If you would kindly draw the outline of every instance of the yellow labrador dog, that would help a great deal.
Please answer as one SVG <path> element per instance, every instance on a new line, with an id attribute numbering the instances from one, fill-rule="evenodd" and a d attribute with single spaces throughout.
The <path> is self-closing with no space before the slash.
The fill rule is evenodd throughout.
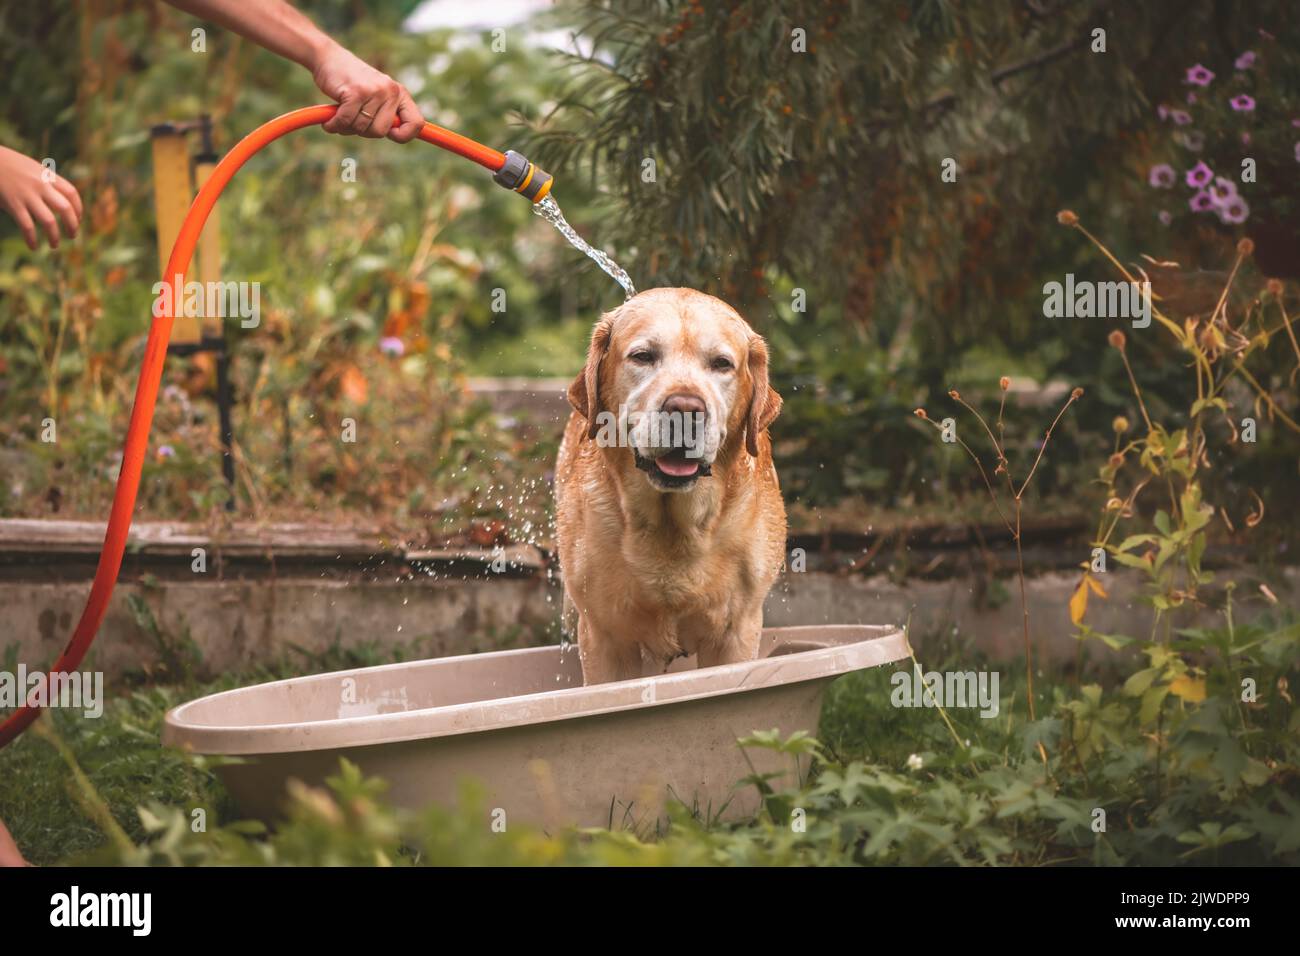
<path id="1" fill-rule="evenodd" d="M 688 289 L 664 288 L 643 292 L 601 318 L 594 328 L 586 365 L 567 390 L 572 411 L 559 452 L 556 474 L 558 548 L 564 584 L 566 624 L 577 633 L 585 684 L 629 679 L 663 671 L 675 657 L 696 652 L 700 667 L 749 660 L 757 657 L 764 599 L 782 566 L 787 523 L 766 429 L 780 411 L 783 399 L 769 386 L 767 345 L 732 308 L 712 296 Z"/>

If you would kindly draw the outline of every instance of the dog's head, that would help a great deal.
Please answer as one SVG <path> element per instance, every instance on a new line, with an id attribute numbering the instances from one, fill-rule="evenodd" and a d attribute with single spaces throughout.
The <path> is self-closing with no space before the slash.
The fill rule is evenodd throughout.
<path id="1" fill-rule="evenodd" d="M 645 473 L 651 485 L 659 491 L 686 491 L 711 473 L 716 460 L 737 450 L 742 439 L 750 456 L 759 454 L 759 437 L 780 412 L 782 399 L 769 384 L 767 345 L 732 308 L 712 296 L 689 289 L 665 288 L 645 291 L 601 318 L 594 330 L 585 367 L 568 388 L 569 401 L 588 421 L 588 437 L 603 445 L 627 445 L 635 465 Z"/>

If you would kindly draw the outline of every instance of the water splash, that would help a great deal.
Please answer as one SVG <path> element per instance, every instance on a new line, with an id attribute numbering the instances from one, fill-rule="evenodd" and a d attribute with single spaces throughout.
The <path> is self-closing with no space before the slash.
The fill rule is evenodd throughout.
<path id="1" fill-rule="evenodd" d="M 533 206 L 533 211 L 555 227 L 569 243 L 594 261 L 600 268 L 623 288 L 628 298 L 635 296 L 636 292 L 628 273 L 624 270 L 606 254 L 587 243 L 567 222 L 558 204 L 553 197 L 547 196 Z"/>

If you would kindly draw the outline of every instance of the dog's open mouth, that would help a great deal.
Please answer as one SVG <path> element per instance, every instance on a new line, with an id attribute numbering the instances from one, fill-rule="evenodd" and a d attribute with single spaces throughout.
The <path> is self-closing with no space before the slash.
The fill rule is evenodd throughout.
<path id="1" fill-rule="evenodd" d="M 699 458 L 688 456 L 686 448 L 674 448 L 653 459 L 647 458 L 634 450 L 635 466 L 649 475 L 653 483 L 662 487 L 673 488 L 685 487 L 699 478 L 711 475 L 711 464 L 703 461 Z"/>

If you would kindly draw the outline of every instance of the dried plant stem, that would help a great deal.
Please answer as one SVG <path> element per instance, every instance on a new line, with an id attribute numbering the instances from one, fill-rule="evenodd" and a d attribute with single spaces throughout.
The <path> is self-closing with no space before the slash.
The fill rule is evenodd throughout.
<path id="1" fill-rule="evenodd" d="M 955 439 L 967 453 L 976 465 L 986 485 L 999 516 L 1010 533 L 1015 534 L 1015 530 L 1003 511 L 990 482 L 986 472 L 979 459 L 966 443 L 958 436 L 954 435 Z M 941 432 L 943 428 L 941 424 L 926 417 L 926 421 Z"/>
<path id="2" fill-rule="evenodd" d="M 915 654 L 910 642 L 910 615 L 909 621 L 905 629 L 909 654 L 916 673 L 920 679 L 923 694 L 929 692 L 930 699 L 935 705 L 954 740 L 961 749 L 967 749 L 965 744 L 956 731 L 945 709 L 934 696 L 933 692 L 927 688 L 924 679 L 924 674 Z"/>
<path id="3" fill-rule="evenodd" d="M 958 394 L 954 397 L 956 401 L 972 413 L 988 435 L 996 452 L 1000 462 L 1006 462 L 1006 458 L 998 440 L 993 433 L 981 415 Z M 999 423 L 1001 419 L 1001 408 L 999 414 Z"/>
<path id="4" fill-rule="evenodd" d="M 1022 499 L 1034 476 L 1055 428 L 1068 408 L 1075 402 L 1081 393 L 1080 389 L 1074 389 L 1047 430 L 1034 463 L 1019 490 L 1014 495 L 1016 521 L 1015 538 L 1022 609 L 1022 619 L 1026 661 L 1027 686 L 1030 720 L 1036 719 L 1033 688 L 1032 643 L 1030 631 L 1021 534 Z M 1040 752 L 1046 762 L 1046 755 L 1040 744 Z M 1010 474 L 1007 483 L 1011 485 Z"/>
<path id="5" fill-rule="evenodd" d="M 1140 492 L 1152 479 L 1148 476 L 1136 485 L 1118 509 L 1116 509 L 1115 517 L 1109 528 L 1105 530 L 1104 534 L 1100 534 L 1097 545 L 1105 547 L 1127 511 L 1131 508 Z M 1100 524 L 1104 524 L 1104 513 Z M 1101 529 L 1099 523 L 1099 534 Z"/>
<path id="6" fill-rule="evenodd" d="M 954 434 L 953 439 L 961 446 L 976 465 L 996 510 L 1012 537 L 1015 545 L 1022 615 L 1029 720 L 1036 720 L 1036 710 L 1033 679 L 1033 645 L 1030 627 L 1022 539 L 1023 498 L 1031 483 L 1055 429 L 1068 408 L 1082 396 L 1083 389 L 1074 388 L 1046 431 L 1042 444 L 1028 474 L 1017 491 L 1002 444 L 984 417 L 955 390 L 949 390 L 949 396 L 972 414 L 988 436 L 997 456 L 999 470 L 1006 479 L 1008 492 L 1014 505 L 1014 524 L 1008 519 L 997 494 L 980 459 L 960 436 Z M 1000 381 L 1002 396 L 996 421 L 998 431 L 1002 433 L 1006 394 L 1010 380 L 1004 376 Z M 921 407 L 913 413 L 942 432 L 943 426 L 929 417 Z M 1040 741 L 1037 748 L 1050 777 L 1049 759 L 1046 748 Z"/>
<path id="7" fill-rule="evenodd" d="M 1140 410 L 1149 433 L 1153 427 L 1146 407 L 1144 401 L 1141 390 L 1137 382 L 1129 362 L 1127 358 L 1126 349 L 1120 349 L 1120 354 L 1134 393 L 1137 398 Z"/>
<path id="8" fill-rule="evenodd" d="M 1039 449 L 1038 454 L 1029 473 L 1015 497 L 1017 502 L 1022 498 L 1032 479 L 1041 460 L 1055 428 L 1068 408 L 1075 402 L 1081 390 L 1076 389 L 1071 394 L 1053 421 L 1052 425 L 1046 431 L 1043 443 Z"/>
<path id="9" fill-rule="evenodd" d="M 1254 389 L 1259 396 L 1267 405 L 1271 413 L 1276 415 L 1293 431 L 1300 433 L 1300 426 L 1281 409 L 1258 381 L 1243 365 L 1239 364 L 1234 370 L 1239 372 Z"/>
<path id="10" fill-rule="evenodd" d="M 1283 318 L 1283 324 L 1297 358 L 1297 367 L 1292 373 L 1292 381 L 1294 381 L 1296 370 L 1300 370 L 1300 344 L 1297 343 L 1297 339 L 1291 324 L 1291 321 L 1279 294 L 1277 301 L 1278 306 Z"/>
<path id="11" fill-rule="evenodd" d="M 1239 248 L 1238 253 L 1215 308 L 1210 318 L 1211 325 L 1223 311 L 1226 321 L 1226 301 L 1233 282 L 1245 257 L 1245 250 Z"/>
<path id="12" fill-rule="evenodd" d="M 1036 712 L 1034 700 L 1032 646 L 1029 618 L 1021 536 L 1021 498 L 1015 497 L 1015 506 L 1016 523 L 1014 535 L 1017 559 L 1017 571 L 1022 609 L 1022 621 L 1026 664 L 1027 696 L 1030 721 L 1036 720 Z M 1046 756 L 1040 741 L 1040 752 L 1046 762 Z"/>
<path id="13" fill-rule="evenodd" d="M 1036 711 L 1033 678 L 1033 645 L 1030 627 L 1022 539 L 1023 498 L 1041 461 L 1054 430 L 1067 410 L 1082 394 L 1081 389 L 1074 389 L 1047 430 L 1032 467 L 1017 491 L 1003 449 L 982 415 L 953 391 L 952 397 L 972 413 L 988 435 L 996 451 L 1014 503 L 1015 524 L 1012 531 L 1017 557 L 1017 570 L 1022 612 L 1022 625 L 1025 651 L 1028 711 L 1031 720 L 1036 720 Z M 999 410 L 998 423 L 1000 429 L 1005 401 L 1005 389 Z M 995 494 L 986 478 L 986 483 L 996 506 L 1002 514 Z M 1038 748 L 1043 761 L 1048 762 L 1045 748 L 1040 744 Z"/>

